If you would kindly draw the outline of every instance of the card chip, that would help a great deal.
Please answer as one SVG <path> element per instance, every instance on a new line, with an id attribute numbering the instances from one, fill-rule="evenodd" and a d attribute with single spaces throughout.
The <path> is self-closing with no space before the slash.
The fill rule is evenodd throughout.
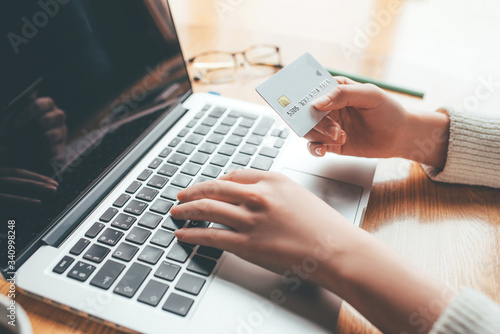
<path id="1" fill-rule="evenodd" d="M 284 95 L 282 96 L 278 99 L 278 101 L 282 107 L 285 107 L 290 104 L 291 101 Z"/>

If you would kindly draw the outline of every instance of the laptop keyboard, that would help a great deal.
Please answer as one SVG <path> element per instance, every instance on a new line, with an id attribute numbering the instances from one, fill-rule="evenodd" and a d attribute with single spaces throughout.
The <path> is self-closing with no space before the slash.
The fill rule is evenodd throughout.
<path id="1" fill-rule="evenodd" d="M 93 224 L 53 269 L 54 273 L 61 274 L 80 282 L 87 282 L 97 288 L 107 290 L 112 287 L 112 293 L 149 305 L 180 316 L 186 316 L 202 290 L 222 254 L 221 250 L 210 247 L 180 243 L 172 233 L 179 228 L 208 228 L 214 224 L 206 221 L 190 221 L 176 220 L 169 215 L 170 209 L 175 205 L 177 193 L 188 186 L 201 182 L 214 179 L 223 174 L 238 169 L 251 168 L 269 171 L 288 135 L 288 129 L 274 127 L 274 119 L 251 114 L 218 106 L 205 105 L 183 129 L 160 152 L 143 171 L 136 173 L 136 179 L 128 185 L 124 193 L 117 193 L 111 208 L 103 208 L 99 221 Z"/>

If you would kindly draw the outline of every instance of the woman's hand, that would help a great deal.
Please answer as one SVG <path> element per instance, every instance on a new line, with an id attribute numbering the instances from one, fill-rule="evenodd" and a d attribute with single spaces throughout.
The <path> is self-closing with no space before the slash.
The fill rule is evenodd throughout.
<path id="1" fill-rule="evenodd" d="M 176 237 L 183 242 L 204 245 L 224 249 L 252 262 L 281 274 L 295 265 L 299 265 L 305 258 L 318 256 L 317 244 L 324 244 L 328 234 L 342 235 L 343 231 L 355 228 L 337 212 L 317 197 L 282 174 L 274 172 L 265 172 L 252 170 L 230 172 L 217 180 L 197 184 L 180 192 L 177 199 L 182 203 L 171 209 L 172 216 L 177 219 L 205 220 L 225 225 L 232 229 L 202 228 L 193 228 L 177 230 Z M 312 275 L 311 280 L 318 282 L 320 277 Z"/>
<path id="2" fill-rule="evenodd" d="M 343 77 L 335 77 L 339 84 L 327 95 L 313 102 L 316 109 L 330 113 L 305 136 L 309 141 L 309 151 L 316 156 L 322 156 L 329 152 L 346 155 L 374 158 L 402 157 L 432 166 L 440 168 L 444 167 L 447 156 L 450 122 L 446 112 L 421 112 L 417 113 L 409 112 L 399 103 L 378 87 L 370 84 L 360 84 Z"/>
<path id="3" fill-rule="evenodd" d="M 409 114 L 399 103 L 379 88 L 370 84 L 361 84 L 344 77 L 333 77 L 339 84 L 328 94 L 313 102 L 314 107 L 321 111 L 330 113 L 304 137 L 309 140 L 309 151 L 316 156 L 322 156 L 328 152 L 346 155 L 368 157 L 387 157 L 402 156 L 402 141 Z"/>
<path id="4" fill-rule="evenodd" d="M 176 231 L 175 235 L 181 242 L 210 246 L 229 251 L 249 261 L 283 275 L 293 272 L 297 276 L 327 288 L 346 300 L 382 331 L 388 333 L 421 333 L 421 329 L 408 319 L 420 318 L 423 309 L 426 313 L 426 332 L 445 307 L 452 295 L 444 287 L 430 279 L 387 246 L 363 230 L 355 227 L 332 208 L 308 191 L 279 173 L 250 170 L 238 170 L 223 176 L 217 180 L 200 183 L 181 191 L 177 196 L 181 203 L 171 209 L 172 216 L 177 219 L 205 220 L 223 224 L 232 229 L 210 228 L 186 228 Z M 434 308 L 429 311 L 430 304 Z"/>

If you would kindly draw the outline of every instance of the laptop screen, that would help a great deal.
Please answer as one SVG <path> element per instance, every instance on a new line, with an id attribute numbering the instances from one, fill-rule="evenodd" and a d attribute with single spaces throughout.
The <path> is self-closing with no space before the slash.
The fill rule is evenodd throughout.
<path id="1" fill-rule="evenodd" d="M 1 53 L 0 74 L 0 213 L 1 218 L 0 245 L 1 265 L 4 269 L 7 258 L 6 233 L 9 219 L 15 220 L 16 250 L 20 252 L 45 231 L 103 175 L 113 163 L 161 117 L 167 113 L 191 87 L 174 27 L 165 1 L 143 0 L 126 1 L 47 0 L 43 1 L 1 1 L 0 6 Z"/>

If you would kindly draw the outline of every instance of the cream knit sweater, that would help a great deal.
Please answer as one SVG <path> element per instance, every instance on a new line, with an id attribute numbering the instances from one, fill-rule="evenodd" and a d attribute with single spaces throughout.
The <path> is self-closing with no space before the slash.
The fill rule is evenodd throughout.
<path id="1" fill-rule="evenodd" d="M 476 185 L 500 188 L 500 117 L 492 118 L 482 115 L 449 110 L 448 114 L 450 118 L 450 134 L 447 161 L 443 170 L 438 170 L 427 166 L 423 166 L 429 177 L 435 181 Z M 500 306 L 478 292 L 466 287 L 458 295 L 448 306 L 432 328 L 430 334 L 454 333 L 461 334 L 469 333 L 480 334 L 500 333 Z"/>

